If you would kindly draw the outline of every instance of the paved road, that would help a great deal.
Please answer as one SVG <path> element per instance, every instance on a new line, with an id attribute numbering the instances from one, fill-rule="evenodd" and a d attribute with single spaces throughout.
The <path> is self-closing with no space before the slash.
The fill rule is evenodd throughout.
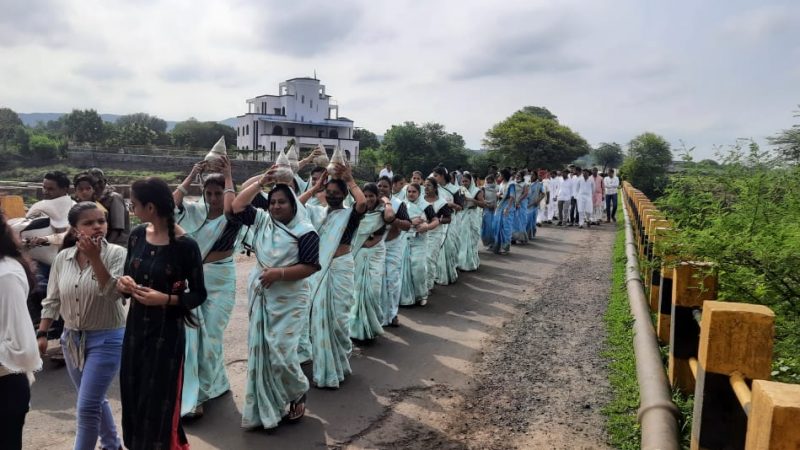
<path id="1" fill-rule="evenodd" d="M 596 242 L 608 247 L 610 228 L 599 230 L 558 230 L 551 228 L 542 228 L 536 242 L 523 247 L 512 247 L 512 255 L 502 257 L 481 251 L 483 263 L 477 272 L 463 274 L 456 285 L 436 288 L 427 306 L 401 309 L 401 328 L 388 328 L 385 335 L 372 344 L 357 349 L 351 361 L 354 373 L 337 391 L 313 389 L 309 393 L 307 416 L 300 424 L 283 426 L 273 431 L 244 431 L 239 428 L 246 366 L 247 309 L 245 292 L 240 289 L 232 319 L 225 336 L 226 360 L 233 391 L 206 405 L 204 418 L 185 426 L 193 449 L 237 449 L 254 448 L 297 449 L 371 445 L 372 440 L 365 438 L 397 411 L 398 401 L 409 393 L 438 389 L 439 393 L 465 392 L 474 382 L 472 376 L 475 363 L 481 358 L 487 338 L 503 331 L 502 325 L 527 303 L 537 299 L 532 287 L 541 285 L 556 274 L 560 266 Z M 70 449 L 74 436 L 75 394 L 64 369 L 48 369 L 39 375 L 33 387 L 32 410 L 28 415 L 24 439 L 26 448 Z M 426 421 L 435 414 L 441 424 L 449 415 L 448 411 L 429 411 L 416 412 L 405 419 Z M 115 384 L 110 391 L 112 407 L 119 419 L 119 389 Z M 240 264 L 239 279 L 245 278 L 253 262 L 244 261 Z M 383 432 L 404 434 L 402 427 Z M 595 236 L 604 236 L 600 242 Z"/>

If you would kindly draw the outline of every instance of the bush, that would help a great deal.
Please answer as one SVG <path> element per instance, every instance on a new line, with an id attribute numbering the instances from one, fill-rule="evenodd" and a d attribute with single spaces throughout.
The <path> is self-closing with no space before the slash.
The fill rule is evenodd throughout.
<path id="1" fill-rule="evenodd" d="M 39 160 L 45 160 L 56 159 L 59 155 L 59 142 L 44 135 L 33 134 L 30 138 L 29 145 L 29 151 L 27 156 Z"/>
<path id="2" fill-rule="evenodd" d="M 668 182 L 667 172 L 672 160 L 672 155 L 669 144 L 664 138 L 653 133 L 644 133 L 631 140 L 628 146 L 628 154 L 623 163 L 621 170 L 621 176 L 652 199 L 661 195 Z"/>
<path id="3" fill-rule="evenodd" d="M 752 142 L 748 147 L 736 146 L 723 158 L 722 165 L 716 167 L 705 164 L 689 164 L 685 173 L 673 176 L 662 198 L 657 202 L 669 218 L 675 222 L 679 231 L 670 244 L 672 252 L 684 258 L 714 262 L 718 272 L 720 288 L 719 299 L 761 304 L 772 308 L 776 315 L 776 334 L 774 358 L 774 377 L 781 381 L 800 382 L 800 277 L 797 270 L 800 265 L 800 166 L 784 166 L 768 152 L 763 152 Z"/>

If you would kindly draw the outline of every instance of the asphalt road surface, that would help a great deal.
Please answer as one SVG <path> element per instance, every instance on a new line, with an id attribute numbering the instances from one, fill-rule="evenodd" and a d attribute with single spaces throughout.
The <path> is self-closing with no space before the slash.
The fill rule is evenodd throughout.
<path id="1" fill-rule="evenodd" d="M 536 241 L 524 246 L 513 246 L 510 256 L 498 256 L 481 251 L 482 265 L 476 272 L 462 274 L 454 286 L 437 286 L 426 307 L 401 308 L 400 328 L 386 328 L 386 333 L 375 342 L 357 347 L 351 359 L 353 373 L 338 390 L 310 389 L 306 416 L 299 424 L 285 425 L 270 431 L 244 431 L 240 426 L 247 360 L 247 297 L 242 287 L 253 260 L 239 260 L 237 302 L 225 339 L 225 356 L 232 391 L 206 404 L 204 418 L 184 424 L 193 449 L 419 448 L 505 448 L 604 447 L 605 437 L 599 411 L 608 395 L 602 352 L 604 332 L 601 315 L 608 295 L 613 226 L 605 225 L 592 230 L 541 228 Z M 75 431 L 75 393 L 64 368 L 54 368 L 48 360 L 32 388 L 32 403 L 24 431 L 24 447 L 32 449 L 71 449 Z M 120 407 L 117 383 L 109 391 L 111 405 L 119 426 Z M 582 270 L 589 255 L 594 269 Z M 495 373 L 496 365 L 514 373 Z M 568 367 L 580 366 L 573 370 L 560 370 L 561 363 Z M 576 400 L 574 390 L 581 391 L 582 398 Z"/>

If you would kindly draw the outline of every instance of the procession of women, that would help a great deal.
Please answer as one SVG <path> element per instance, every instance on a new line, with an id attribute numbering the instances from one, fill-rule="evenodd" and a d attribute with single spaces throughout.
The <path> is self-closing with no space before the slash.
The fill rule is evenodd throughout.
<path id="1" fill-rule="evenodd" d="M 108 242 L 109 212 L 89 194 L 72 202 L 66 215 L 69 227 L 60 238 L 64 242 L 50 269 L 38 334 L 20 324 L 30 320 L 18 307 L 3 316 L 14 351 L 0 353 L 0 381 L 28 386 L 29 375 L 42 367 L 39 355 L 48 349 L 48 331 L 57 317 L 65 321 L 60 343 L 69 375 L 78 393 L 75 449 L 108 448 L 189 448 L 180 418 L 202 418 L 205 403 L 231 390 L 225 367 L 223 337 L 235 305 L 237 258 L 252 258 L 254 265 L 247 278 L 247 374 L 241 426 L 247 429 L 267 429 L 302 420 L 310 387 L 336 390 L 352 372 L 350 360 L 355 343 L 379 339 L 386 327 L 400 327 L 399 307 L 425 307 L 434 290 L 458 282 L 459 274 L 480 269 L 479 247 L 501 255 L 510 254 L 512 244 L 523 245 L 536 237 L 537 225 L 554 223 L 589 226 L 613 215 L 599 196 L 616 195 L 617 178 L 574 168 L 560 172 L 490 168 L 481 180 L 470 172 L 450 171 L 441 166 L 405 175 L 394 175 L 358 185 L 338 148 L 330 159 L 321 146 L 300 160 L 295 147 L 281 153 L 274 166 L 236 187 L 222 140 L 173 191 L 158 177 L 137 181 L 131 187 L 130 212 L 143 223 L 130 231 L 127 248 Z M 15 302 L 28 296 L 35 272 L 3 219 L 0 260 L 16 278 L 0 278 L 4 293 Z M 119 374 L 122 408 L 121 433 L 117 428 L 106 397 L 111 381 Z M 19 443 L 27 407 L 3 424 L 9 449 Z M 192 201 L 188 189 L 201 182 L 203 196 Z M 88 173 L 81 181 L 93 182 Z"/>

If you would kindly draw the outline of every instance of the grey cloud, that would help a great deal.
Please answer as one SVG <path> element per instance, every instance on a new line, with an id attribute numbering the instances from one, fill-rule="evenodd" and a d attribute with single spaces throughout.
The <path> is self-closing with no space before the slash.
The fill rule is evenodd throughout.
<path id="1" fill-rule="evenodd" d="M 399 77 L 398 73 L 394 72 L 374 72 L 372 73 L 367 73 L 360 75 L 355 79 L 356 83 L 374 83 L 389 82 L 397 80 Z"/>
<path id="2" fill-rule="evenodd" d="M 464 80 L 495 76 L 508 75 L 537 72 L 566 72 L 584 68 L 590 65 L 588 61 L 571 55 L 567 48 L 569 43 L 574 39 L 574 32 L 569 24 L 560 21 L 556 25 L 538 29 L 523 27 L 521 32 L 510 34 L 499 34 L 473 49 L 471 53 L 463 58 L 459 68 L 451 74 L 451 79 Z"/>
<path id="3" fill-rule="evenodd" d="M 96 81 L 115 80 L 121 80 L 130 79 L 134 73 L 130 70 L 115 63 L 87 63 L 82 65 L 75 70 L 76 73 L 82 76 Z"/>
<path id="4" fill-rule="evenodd" d="M 242 84 L 250 83 L 254 81 L 253 75 L 248 75 L 225 63 L 219 63 L 213 64 L 198 60 L 199 61 L 186 62 L 167 66 L 158 72 L 159 79 L 171 83 L 189 83 L 194 82 L 215 84 L 225 88 L 236 87 Z"/>
<path id="5" fill-rule="evenodd" d="M 0 46 L 10 47 L 32 43 L 41 43 L 54 46 L 62 46 L 66 45 L 71 32 L 71 28 L 64 18 L 64 9 L 59 1 L 51 0 L 29 0 L 25 1 L 13 0 L 0 0 Z"/>
<path id="6" fill-rule="evenodd" d="M 361 6 L 351 1 L 323 2 L 302 2 L 290 3 L 273 1 L 265 4 L 257 4 L 256 8 L 262 12 L 253 16 L 257 18 L 255 28 L 260 35 L 261 47 L 269 52 L 298 57 L 311 57 L 327 51 L 344 41 L 358 28 L 363 12 Z"/>

